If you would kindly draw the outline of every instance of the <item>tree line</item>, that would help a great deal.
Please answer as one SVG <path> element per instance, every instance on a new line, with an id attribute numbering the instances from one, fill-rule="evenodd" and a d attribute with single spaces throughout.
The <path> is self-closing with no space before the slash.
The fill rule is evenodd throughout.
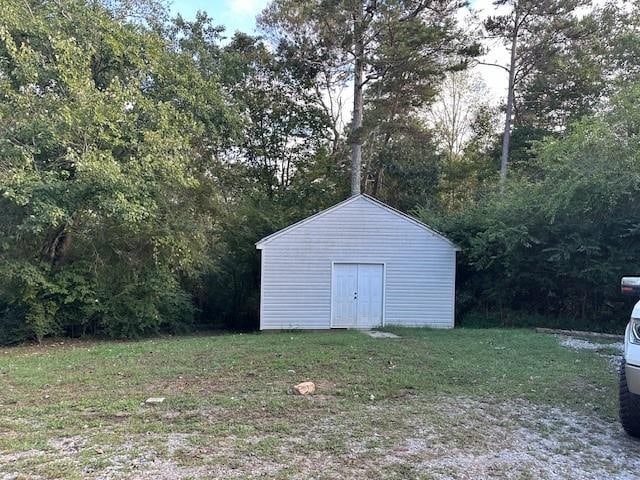
<path id="1" fill-rule="evenodd" d="M 548 323 L 614 329 L 623 324 L 629 308 L 616 294 L 620 275 L 636 273 L 640 214 L 634 201 L 640 188 L 639 137 L 639 9 L 616 3 L 595 6 L 586 1 L 497 0 L 493 14 L 481 19 L 457 0 L 273 0 L 259 17 L 259 34 L 228 33 L 202 11 L 192 20 L 170 16 L 164 5 L 153 0 L 0 1 L 0 295 L 0 342 L 8 343 L 52 335 L 129 337 L 202 328 L 251 329 L 257 325 L 259 290 L 259 256 L 253 244 L 267 234 L 356 193 L 366 192 L 443 230 L 462 247 L 459 264 L 458 322 L 505 324 Z M 473 67 L 482 63 L 489 43 L 504 45 L 511 61 L 495 67 L 509 78 L 504 105 L 491 104 Z"/>

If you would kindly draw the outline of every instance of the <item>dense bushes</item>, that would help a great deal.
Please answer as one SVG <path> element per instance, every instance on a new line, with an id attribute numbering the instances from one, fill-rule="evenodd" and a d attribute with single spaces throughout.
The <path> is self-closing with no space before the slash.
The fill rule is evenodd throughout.
<path id="1" fill-rule="evenodd" d="M 209 171 L 194 146 L 209 151 L 228 139 L 236 121 L 228 106 L 216 76 L 198 69 L 191 54 L 175 48 L 166 35 L 126 20 L 96 2 L 75 1 L 63 2 L 4 2 L 0 36 L 0 295 L 0 314 L 7 339 L 41 338 L 46 335 L 96 333 L 128 338 L 164 330 L 182 330 L 193 321 L 194 308 L 184 280 L 197 277 L 206 267 L 216 198 L 205 180 Z M 203 90 L 207 102 L 195 111 L 191 107 L 193 85 Z M 180 65 L 179 70 L 168 70 L 171 65 Z"/>
<path id="2" fill-rule="evenodd" d="M 556 322 L 584 328 L 620 329 L 628 319 L 632 302 L 622 298 L 619 292 L 620 276 L 640 274 L 640 115 L 640 86 L 635 85 L 615 99 L 612 110 L 604 116 L 585 120 L 573 126 L 570 132 L 560 138 L 548 139 L 535 146 L 532 161 L 520 166 L 504 192 L 489 193 L 474 207 L 442 219 L 423 209 L 421 214 L 425 220 L 435 222 L 462 247 L 458 276 L 458 296 L 460 317 L 499 317 L 504 324 L 513 324 L 512 319 L 522 313 L 546 315 L 573 320 Z"/>

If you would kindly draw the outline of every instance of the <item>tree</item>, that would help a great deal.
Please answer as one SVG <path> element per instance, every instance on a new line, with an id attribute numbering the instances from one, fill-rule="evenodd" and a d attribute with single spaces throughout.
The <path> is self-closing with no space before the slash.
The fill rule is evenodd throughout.
<path id="1" fill-rule="evenodd" d="M 334 203 L 343 197 L 346 187 L 344 172 L 330 157 L 332 146 L 332 120 L 316 99 L 315 69 L 299 61 L 285 50 L 268 48 L 261 39 L 238 32 L 222 47 L 219 40 L 224 33 L 206 14 L 200 13 L 192 22 L 179 18 L 167 32 L 173 47 L 185 63 L 167 73 L 166 101 L 184 93 L 178 72 L 196 67 L 193 85 L 199 89 L 185 104 L 186 111 L 193 111 L 198 119 L 199 129 L 189 133 L 196 164 L 203 164 L 200 185 L 201 221 L 206 222 L 211 241 L 203 255 L 207 263 L 201 275 L 188 280 L 188 286 L 198 308 L 197 322 L 208 327 L 242 329 L 256 328 L 258 319 L 260 256 L 253 244 L 262 237 Z M 231 136 L 227 134 L 215 108 L 222 91 L 238 113 Z M 214 84 L 209 89 L 201 80 L 211 78 Z"/>
<path id="2" fill-rule="evenodd" d="M 481 111 L 490 108 L 487 99 L 489 97 L 487 89 L 483 81 L 478 75 L 467 70 L 448 73 L 440 86 L 439 92 L 426 114 L 436 136 L 439 149 L 443 152 L 447 162 L 453 162 L 463 155 L 465 146 L 473 134 L 473 124 L 475 119 Z"/>
<path id="3" fill-rule="evenodd" d="M 628 10 L 624 4 L 610 3 L 593 9 L 566 28 L 554 31 L 554 41 L 537 42 L 536 48 L 541 50 L 535 54 L 536 62 L 529 75 L 524 78 L 516 92 L 519 111 L 514 128 L 529 143 L 546 135 L 556 135 L 563 132 L 571 122 L 605 109 L 610 99 L 620 88 L 634 82 L 640 73 L 640 64 L 635 60 L 640 53 L 640 38 L 638 34 L 640 15 L 637 9 Z"/>
<path id="4" fill-rule="evenodd" d="M 27 335 L 40 339 L 46 334 L 98 332 L 114 336 L 134 336 L 166 329 L 177 330 L 193 320 L 193 305 L 182 281 L 197 276 L 206 262 L 205 252 L 210 239 L 211 205 L 203 203 L 207 165 L 199 155 L 200 131 L 209 133 L 208 145 L 222 144 L 236 120 L 215 77 L 203 73 L 190 54 L 174 48 L 158 30 L 146 26 L 146 22 L 130 21 L 99 3 L 74 0 L 64 2 L 2 1 L 0 30 L 0 222 L 0 304 L 22 319 Z M 204 106 L 196 102 L 203 97 L 213 100 Z"/>
<path id="5" fill-rule="evenodd" d="M 242 137 L 239 147 L 235 153 L 236 160 L 249 166 L 251 174 L 270 197 L 289 188 L 296 172 L 304 162 L 312 161 L 315 156 L 322 155 L 328 147 L 326 141 L 331 123 L 325 113 L 313 100 L 312 82 L 315 72 L 285 56 L 271 53 L 262 41 L 238 32 L 224 49 L 225 76 L 222 80 L 244 114 Z"/>
<path id="6" fill-rule="evenodd" d="M 489 103 L 487 88 L 480 77 L 469 70 L 449 72 L 442 82 L 439 93 L 427 112 L 427 116 L 438 151 L 443 156 L 438 187 L 437 205 L 446 212 L 461 208 L 478 193 L 478 188 L 485 183 L 485 177 L 493 175 L 492 166 L 491 149 L 495 140 L 497 108 Z"/>
<path id="7" fill-rule="evenodd" d="M 432 132 L 422 119 L 410 115 L 405 118 L 398 118 L 393 121 L 380 121 L 379 126 L 372 130 L 364 146 L 364 151 L 369 159 L 366 165 L 366 187 L 368 193 L 395 207 L 404 211 L 410 211 L 418 204 L 432 204 L 436 198 L 442 165 L 441 157 L 437 152 Z"/>
<path id="8" fill-rule="evenodd" d="M 516 90 L 525 77 L 531 74 L 537 64 L 546 61 L 544 55 L 549 45 L 557 43 L 562 37 L 562 33 L 572 26 L 575 21 L 573 13 L 577 7 L 585 3 L 585 0 L 497 0 L 493 2 L 496 7 L 507 6 L 509 10 L 508 14 L 492 16 L 485 21 L 484 26 L 489 36 L 502 39 L 509 52 L 510 60 L 507 66 L 495 65 L 507 71 L 508 79 L 500 169 L 500 182 L 504 184 L 507 174 L 513 118 L 517 108 L 515 104 Z"/>
<path id="9" fill-rule="evenodd" d="M 350 82 L 353 94 L 353 108 L 349 139 L 351 147 L 351 192 L 355 195 L 361 192 L 362 146 L 366 136 L 364 118 L 365 90 L 371 91 L 371 104 L 380 110 L 384 107 L 393 119 L 411 113 L 404 108 L 414 109 L 433 96 L 432 81 L 445 70 L 460 62 L 457 54 L 472 52 L 465 36 L 456 28 L 454 13 L 465 3 L 451 0 L 424 0 L 404 1 L 353 0 L 306 2 L 290 0 L 275 0 L 262 14 L 259 21 L 261 26 L 273 35 L 281 46 L 297 54 L 300 60 L 316 66 L 319 72 L 329 72 L 330 77 L 346 84 Z"/>

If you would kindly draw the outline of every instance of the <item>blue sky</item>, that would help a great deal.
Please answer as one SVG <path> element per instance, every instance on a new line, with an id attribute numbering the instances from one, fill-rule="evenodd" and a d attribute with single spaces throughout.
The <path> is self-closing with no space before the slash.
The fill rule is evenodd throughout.
<path id="1" fill-rule="evenodd" d="M 193 19 L 197 10 L 204 10 L 214 19 L 214 23 L 224 25 L 227 29 L 227 34 L 231 35 L 237 30 L 252 33 L 255 29 L 255 17 L 267 4 L 269 0 L 172 0 L 171 9 L 173 14 L 179 14 L 188 19 Z"/>

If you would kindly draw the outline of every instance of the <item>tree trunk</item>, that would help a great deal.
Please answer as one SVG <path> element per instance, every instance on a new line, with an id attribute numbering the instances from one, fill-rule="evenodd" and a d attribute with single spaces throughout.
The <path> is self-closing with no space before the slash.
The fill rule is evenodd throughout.
<path id="1" fill-rule="evenodd" d="M 70 231 L 67 224 L 64 224 L 59 227 L 50 235 L 50 239 L 47 242 L 42 251 L 43 257 L 47 261 L 53 266 L 58 266 L 63 264 L 70 249 L 72 239 Z"/>
<path id="2" fill-rule="evenodd" d="M 503 139 L 500 174 L 500 180 L 501 188 L 504 188 L 504 184 L 506 180 L 509 155 L 514 97 L 514 86 L 516 66 L 516 52 L 518 35 L 519 19 L 519 9 L 516 4 L 513 35 L 511 45 L 508 86 L 506 111 L 505 114 L 505 123 Z"/>
<path id="3" fill-rule="evenodd" d="M 382 184 L 385 167 L 381 162 L 379 168 L 375 175 L 375 178 L 372 189 L 372 196 L 377 197 Z M 384 140 L 380 149 L 380 152 L 385 152 L 391 139 L 391 133 L 387 132 Z M 395 113 L 392 113 L 391 117 L 392 119 L 395 117 Z"/>
<path id="4" fill-rule="evenodd" d="M 362 11 L 360 6 L 358 10 L 354 15 L 354 47 L 355 59 L 354 66 L 353 109 L 351 133 L 351 195 L 354 196 L 361 193 L 362 142 L 362 135 L 361 131 L 363 118 L 363 81 L 364 59 L 364 40 L 362 32 Z"/>

